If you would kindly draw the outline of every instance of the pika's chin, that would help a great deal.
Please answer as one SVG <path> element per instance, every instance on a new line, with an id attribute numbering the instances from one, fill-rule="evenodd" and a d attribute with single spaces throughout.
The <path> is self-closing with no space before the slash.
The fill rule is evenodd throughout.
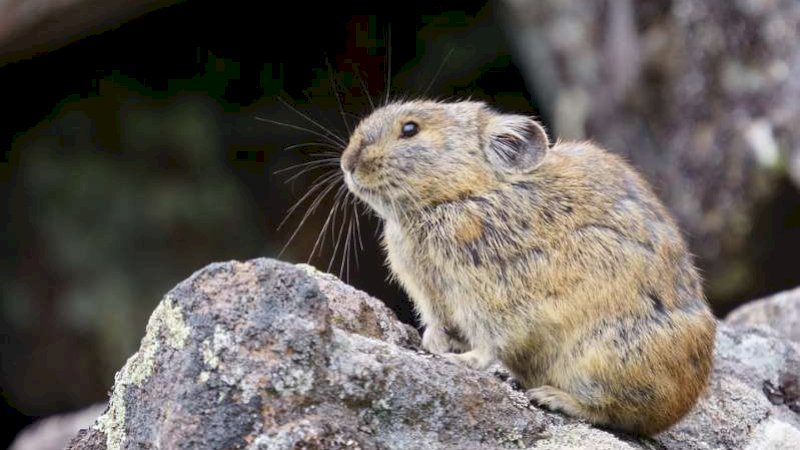
<path id="1" fill-rule="evenodd" d="M 347 187 L 355 196 L 369 205 L 378 215 L 380 217 L 385 220 L 393 216 L 390 215 L 391 210 L 387 206 L 383 198 L 377 190 L 369 188 L 360 183 L 353 173 L 342 168 L 344 175 L 344 180 Z"/>

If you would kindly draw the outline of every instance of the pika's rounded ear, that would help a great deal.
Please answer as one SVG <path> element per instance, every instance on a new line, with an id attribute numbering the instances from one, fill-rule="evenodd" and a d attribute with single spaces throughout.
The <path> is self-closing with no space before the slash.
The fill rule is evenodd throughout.
<path id="1" fill-rule="evenodd" d="M 528 173 L 540 165 L 546 155 L 549 146 L 549 142 L 546 132 L 536 121 L 528 117 L 517 115 L 494 115 L 488 122 L 484 132 L 485 151 L 489 162 L 499 170 L 509 173 Z"/>

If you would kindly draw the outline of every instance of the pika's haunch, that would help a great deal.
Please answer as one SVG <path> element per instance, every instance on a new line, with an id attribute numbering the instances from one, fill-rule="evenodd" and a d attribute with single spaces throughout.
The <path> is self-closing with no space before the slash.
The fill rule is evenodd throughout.
<path id="1" fill-rule="evenodd" d="M 640 175 L 620 158 L 587 142 L 558 142 L 551 145 L 543 128 L 529 117 L 499 113 L 481 102 L 410 101 L 382 106 L 359 123 L 340 161 L 348 188 L 385 220 L 383 242 L 392 272 L 409 294 L 424 325 L 423 347 L 474 368 L 487 368 L 495 359 L 501 361 L 527 390 L 530 400 L 596 424 L 639 434 L 653 434 L 672 426 L 690 410 L 706 387 L 711 370 L 716 322 L 705 300 L 698 273 L 673 219 Z"/>

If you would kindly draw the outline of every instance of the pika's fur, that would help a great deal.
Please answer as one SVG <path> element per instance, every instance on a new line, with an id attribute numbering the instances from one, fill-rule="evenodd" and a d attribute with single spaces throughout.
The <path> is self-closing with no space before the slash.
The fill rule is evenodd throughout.
<path id="1" fill-rule="evenodd" d="M 486 368 L 497 358 L 515 375 L 535 402 L 603 426 L 640 434 L 655 434 L 682 419 L 706 387 L 711 369 L 716 322 L 705 300 L 699 276 L 674 221 L 640 175 L 620 158 L 586 142 L 558 142 L 551 146 L 542 127 L 529 117 L 499 113 L 481 102 L 411 101 L 386 105 L 365 118 L 354 131 L 340 162 L 348 188 L 384 218 L 384 245 L 392 271 L 409 294 L 424 325 L 423 347 L 475 368 Z M 453 334 L 463 336 L 465 343 L 453 338 Z"/>

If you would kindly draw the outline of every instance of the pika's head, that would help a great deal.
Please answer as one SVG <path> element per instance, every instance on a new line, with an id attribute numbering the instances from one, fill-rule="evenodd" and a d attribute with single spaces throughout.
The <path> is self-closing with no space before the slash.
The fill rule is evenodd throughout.
<path id="1" fill-rule="evenodd" d="M 497 188 L 498 184 L 510 181 L 535 170 L 545 158 L 549 145 L 546 133 L 537 122 L 526 116 L 499 113 L 480 102 L 462 102 L 411 101 L 389 104 L 378 109 L 362 120 L 353 132 L 341 159 L 341 165 L 348 188 L 385 218 L 398 209 L 421 208 L 434 204 L 458 200 Z"/>

